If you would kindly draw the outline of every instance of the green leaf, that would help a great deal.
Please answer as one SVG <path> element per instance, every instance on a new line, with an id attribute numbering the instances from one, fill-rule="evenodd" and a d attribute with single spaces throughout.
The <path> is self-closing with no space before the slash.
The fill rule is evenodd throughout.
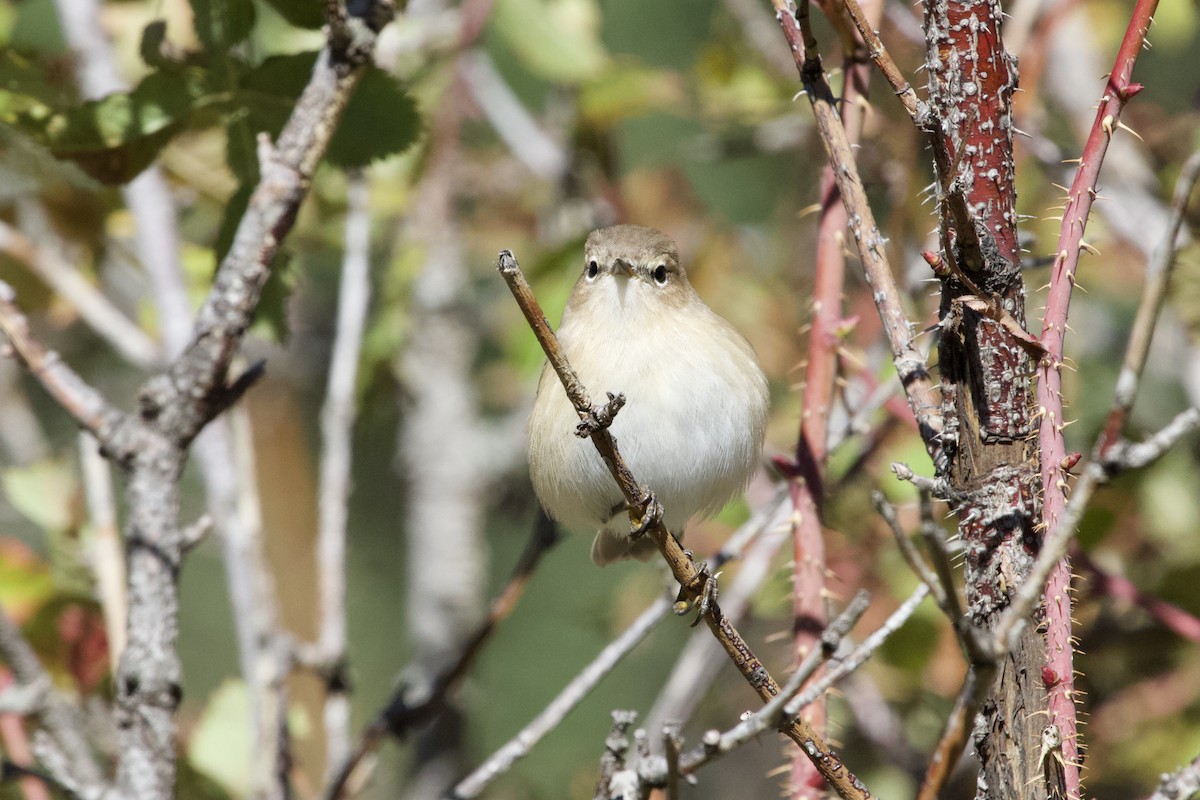
<path id="1" fill-rule="evenodd" d="M 344 168 L 364 167 L 376 160 L 401 153 L 417 141 L 420 133 L 420 119 L 415 103 L 399 83 L 384 71 L 372 66 L 368 70 L 348 104 L 340 124 L 329 146 L 326 159 L 332 164 Z"/>
<path id="2" fill-rule="evenodd" d="M 44 142 L 56 156 L 74 161 L 88 174 L 105 183 L 120 183 L 129 181 L 150 164 L 174 135 L 186 125 L 190 116 L 205 97 L 204 73 L 197 69 L 152 72 L 132 92 L 112 94 L 100 99 L 44 117 L 30 113 L 22 113 L 18 119 L 23 128 Z"/>
<path id="3" fill-rule="evenodd" d="M 600 21 L 596 6 L 589 0 L 498 0 L 492 13 L 491 27 L 534 73 L 549 80 L 566 83 L 580 83 L 598 75 L 609 60 L 599 36 Z"/>
<path id="4" fill-rule="evenodd" d="M 13 104 L 23 100 L 26 104 L 40 103 L 51 108 L 61 107 L 74 102 L 77 96 L 72 86 L 63 84 L 60 66 L 41 58 L 28 56 L 13 49 L 5 48 L 0 50 L 0 103 L 0 113 L 6 117 L 21 109 Z"/>
<path id="5" fill-rule="evenodd" d="M 365 166 L 378 159 L 401 152 L 415 142 L 420 132 L 420 120 L 415 103 L 399 83 L 381 69 L 370 67 L 349 102 L 329 147 L 326 158 L 333 165 L 345 168 Z M 246 110 L 250 127 L 256 132 L 265 131 L 274 138 L 281 130 L 311 74 L 317 54 L 311 52 L 268 58 L 248 75 L 237 100 Z"/>
<path id="6" fill-rule="evenodd" d="M 324 18 L 321 4 L 316 0 L 266 0 L 266 2 L 288 22 L 298 27 L 313 30 L 320 29 L 324 24 Z"/>
<path id="7" fill-rule="evenodd" d="M 18 10 L 16 19 L 5 43 L 6 48 L 22 51 L 38 52 L 48 56 L 60 55 L 66 53 L 66 45 L 53 0 L 28 0 L 14 4 Z"/>
<path id="8" fill-rule="evenodd" d="M 238 107 L 244 110 L 248 124 L 255 133 L 264 132 L 274 139 L 285 124 L 300 94 L 310 77 L 317 55 L 315 51 L 269 57 L 247 74 L 240 87 L 236 101 Z"/>
<path id="9" fill-rule="evenodd" d="M 246 39 L 253 27 L 255 20 L 255 11 L 252 0 L 190 0 L 193 11 L 195 32 L 207 51 L 225 53 L 229 48 Z"/>

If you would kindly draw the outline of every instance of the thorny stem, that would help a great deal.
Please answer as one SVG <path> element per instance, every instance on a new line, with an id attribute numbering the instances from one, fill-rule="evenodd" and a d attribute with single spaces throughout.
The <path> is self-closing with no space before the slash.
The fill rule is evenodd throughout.
<path id="1" fill-rule="evenodd" d="M 1040 364 L 1037 394 L 1044 532 L 1059 530 L 1066 505 L 1066 476 L 1061 468 L 1067 454 L 1063 434 L 1062 364 L 1068 312 L 1084 235 L 1104 157 L 1126 102 L 1143 88 L 1132 82 L 1133 69 L 1144 43 L 1158 0 L 1138 0 L 1120 47 L 1068 196 L 1053 264 L 1040 341 L 1046 352 Z M 1064 560 L 1054 568 L 1044 592 L 1048 628 L 1046 634 L 1047 670 L 1056 680 L 1048 689 L 1048 725 L 1057 725 L 1062 733 L 1067 800 L 1080 798 L 1080 782 L 1071 633 L 1070 567 Z"/>
<path id="2" fill-rule="evenodd" d="M 903 310 L 903 304 L 891 270 L 883 237 L 878 228 L 859 175 L 852 149 L 831 91 L 822 71 L 814 40 L 802 34 L 801 24 L 807 26 L 807 2 L 800 6 L 798 20 L 790 0 L 773 0 L 777 20 L 789 45 L 817 122 L 818 129 L 844 203 L 862 266 L 891 348 L 892 359 L 925 443 L 935 463 L 941 463 L 942 457 L 938 435 L 941 429 L 940 408 L 925 361 L 915 344 L 914 327 Z"/>
<path id="3" fill-rule="evenodd" d="M 795 509 L 792 526 L 793 554 L 792 586 L 793 606 L 793 660 L 798 663 L 816 646 L 828 619 L 825 589 L 826 563 L 823 513 L 830 416 L 838 376 L 842 297 L 845 279 L 845 237 L 848 220 L 831 164 L 823 167 L 820 185 L 820 206 L 812 299 L 812 321 L 808 336 L 801 418 L 795 452 L 794 471 L 789 472 L 789 488 Z M 856 143 L 861 136 L 870 72 L 869 64 L 856 57 L 861 47 L 851 31 L 846 51 L 841 116 L 849 141 Z M 821 790 L 822 781 L 809 760 L 797 752 L 793 757 L 791 784 L 796 800 Z M 814 702 L 806 711 L 807 717 L 817 732 L 825 731 L 826 710 L 824 701 Z M 882 2 L 871 0 L 870 12 L 877 20 L 882 12 Z"/>

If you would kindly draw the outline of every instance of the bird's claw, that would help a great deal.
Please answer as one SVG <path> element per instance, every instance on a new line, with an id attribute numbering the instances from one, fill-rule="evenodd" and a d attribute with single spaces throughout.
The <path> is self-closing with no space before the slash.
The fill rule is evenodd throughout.
<path id="1" fill-rule="evenodd" d="M 704 571 L 705 582 L 697 604 L 697 616 L 690 625 L 690 627 L 696 627 L 703 618 L 705 618 L 716 604 L 718 595 L 718 583 L 719 573 L 715 575 L 711 575 Z"/>
<path id="2" fill-rule="evenodd" d="M 720 574 L 709 574 L 707 565 L 702 562 L 698 565 L 699 572 L 698 578 L 703 580 L 703 586 L 698 595 L 698 601 L 695 605 L 698 613 L 690 626 L 695 627 L 716 605 L 718 594 L 718 581 Z M 672 608 L 677 616 L 684 616 L 692 606 L 691 601 L 687 598 L 688 590 L 682 587 Z M 693 552 L 689 550 L 684 550 L 685 555 L 694 562 Z"/>
<path id="3" fill-rule="evenodd" d="M 626 403 L 625 395 L 607 392 L 608 402 L 601 404 L 593 404 L 577 425 L 575 433 L 580 438 L 587 438 L 600 431 L 610 427 L 617 414 Z"/>
<path id="4" fill-rule="evenodd" d="M 632 527 L 629 536 L 630 540 L 635 540 L 646 534 L 653 527 L 661 523 L 663 517 L 664 509 L 652 491 L 648 491 L 636 504 L 631 505 L 630 509 L 639 511 L 639 522 Z"/>

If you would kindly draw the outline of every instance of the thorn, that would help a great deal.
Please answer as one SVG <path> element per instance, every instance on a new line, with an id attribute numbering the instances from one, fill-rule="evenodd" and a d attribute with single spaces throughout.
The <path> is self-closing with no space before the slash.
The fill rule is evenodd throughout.
<path id="1" fill-rule="evenodd" d="M 1124 123 L 1122 122 L 1118 122 L 1117 125 L 1118 128 L 1126 131 L 1142 142 L 1145 140 L 1135 131 Z"/>
<path id="2" fill-rule="evenodd" d="M 1084 249 L 1091 254 L 1097 256 L 1101 255 L 1100 251 L 1093 246 L 1087 242 L 1081 239 L 1079 244 L 1080 248 Z"/>

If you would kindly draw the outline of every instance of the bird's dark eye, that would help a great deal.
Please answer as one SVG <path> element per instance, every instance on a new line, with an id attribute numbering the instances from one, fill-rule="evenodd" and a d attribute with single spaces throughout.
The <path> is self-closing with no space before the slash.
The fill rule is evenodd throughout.
<path id="1" fill-rule="evenodd" d="M 586 270 L 586 274 L 587 278 L 592 279 L 596 277 L 599 270 L 597 262 L 593 260 L 589 262 Z"/>
<path id="2" fill-rule="evenodd" d="M 660 285 L 665 285 L 668 277 L 668 272 L 665 265 L 658 265 L 653 272 L 654 280 Z"/>

